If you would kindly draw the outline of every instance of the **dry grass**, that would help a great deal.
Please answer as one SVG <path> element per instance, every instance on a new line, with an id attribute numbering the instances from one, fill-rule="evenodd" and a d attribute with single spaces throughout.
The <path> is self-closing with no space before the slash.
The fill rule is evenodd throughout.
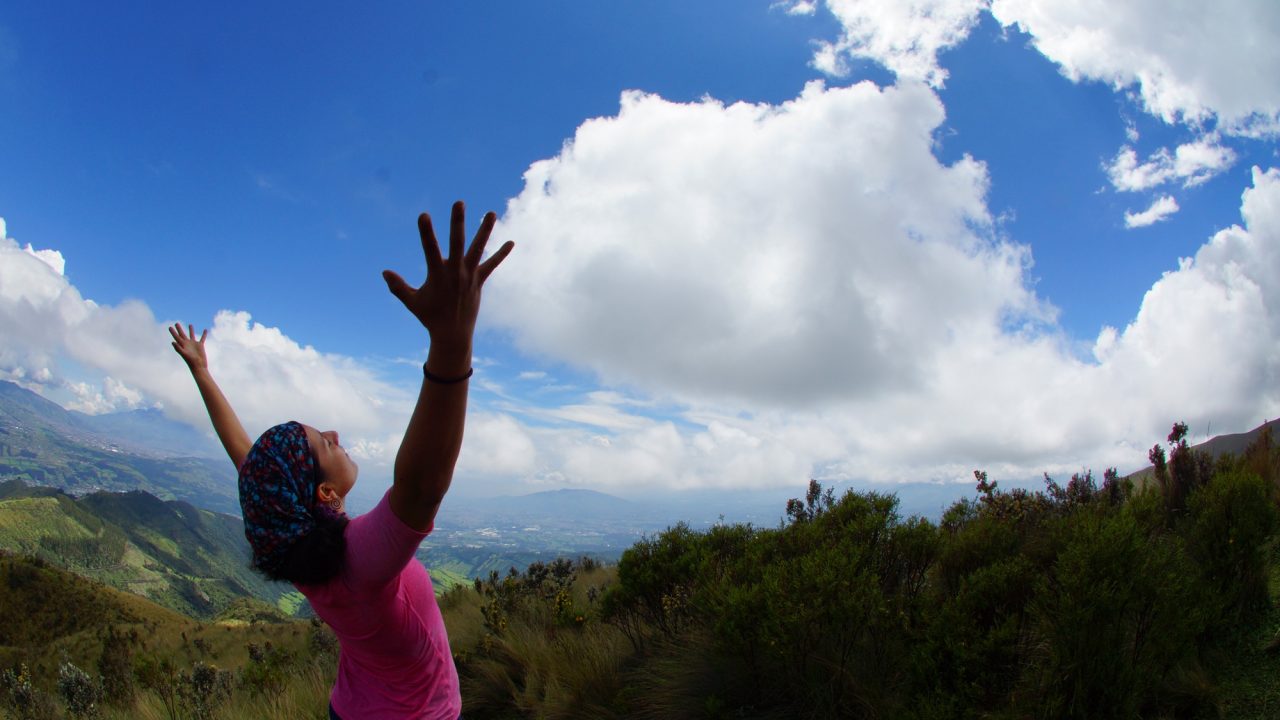
<path id="1" fill-rule="evenodd" d="M 334 668 L 325 668 L 310 662 L 289 675 L 288 682 L 279 694 L 254 693 L 245 688 L 238 688 L 213 713 L 212 720 L 327 720 L 329 695 L 334 678 Z M 103 714 L 103 720 L 172 720 L 159 697 L 149 691 L 139 692 L 133 707 L 121 709 L 108 707 Z M 179 718 L 189 717 L 179 710 Z"/>

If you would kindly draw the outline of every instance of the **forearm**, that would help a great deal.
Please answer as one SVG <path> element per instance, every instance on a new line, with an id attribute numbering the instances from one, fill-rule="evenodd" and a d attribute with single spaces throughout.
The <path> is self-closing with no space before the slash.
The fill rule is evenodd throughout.
<path id="1" fill-rule="evenodd" d="M 238 470 L 252 446 L 248 435 L 231 406 L 207 368 L 203 367 L 194 367 L 191 371 L 216 433 L 228 455 Z"/>
<path id="2" fill-rule="evenodd" d="M 450 486 L 463 439 L 468 398 L 469 381 L 442 383 L 424 379 L 417 402 L 395 460 L 393 493 L 398 501 L 392 505 L 404 521 L 415 528 L 424 529 L 432 524 L 439 505 Z M 457 378 L 466 375 L 471 367 L 471 342 L 433 342 L 425 369 L 437 378 Z"/>

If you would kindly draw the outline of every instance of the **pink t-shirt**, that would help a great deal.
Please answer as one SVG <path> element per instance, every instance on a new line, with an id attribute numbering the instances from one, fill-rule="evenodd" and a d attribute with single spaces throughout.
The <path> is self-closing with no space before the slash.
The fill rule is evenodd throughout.
<path id="1" fill-rule="evenodd" d="M 389 508 L 389 493 L 369 512 L 351 520 L 345 532 L 346 548 L 343 572 L 325 585 L 298 585 L 316 612 L 334 631 L 340 642 L 338 671 L 330 702 L 343 720 L 387 719 L 456 720 L 462 711 L 459 684 L 444 625 L 427 570 L 413 555 L 427 532 L 419 532 L 405 525 Z"/>

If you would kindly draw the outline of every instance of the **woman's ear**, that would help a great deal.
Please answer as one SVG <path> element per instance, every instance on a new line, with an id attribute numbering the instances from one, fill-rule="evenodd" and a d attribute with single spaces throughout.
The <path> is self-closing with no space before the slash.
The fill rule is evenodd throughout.
<path id="1" fill-rule="evenodd" d="M 315 500 L 318 505 L 325 505 L 337 512 L 342 512 L 345 508 L 345 504 L 344 500 L 336 491 L 333 486 L 326 482 L 317 486 Z"/>

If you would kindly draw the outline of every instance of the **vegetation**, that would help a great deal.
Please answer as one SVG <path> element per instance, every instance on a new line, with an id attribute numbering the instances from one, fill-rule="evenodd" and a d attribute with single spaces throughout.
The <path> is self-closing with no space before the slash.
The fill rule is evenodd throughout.
<path id="1" fill-rule="evenodd" d="M 193 457 L 159 457 L 131 447 L 120 447 L 113 438 L 119 433 L 105 432 L 102 421 L 110 420 L 109 416 L 93 417 L 70 412 L 43 398 L 12 383 L 0 381 L 0 480 L 20 480 L 30 484 L 64 488 L 78 495 L 101 490 L 119 492 L 142 490 L 165 500 L 179 499 L 199 503 L 221 512 L 236 513 L 238 508 L 233 472 L 225 462 Z M 171 442 L 179 439 L 173 432 L 165 433 L 159 423 L 144 423 L 149 433 L 167 434 Z M 128 425 L 128 418 L 116 418 Z"/>
<path id="2" fill-rule="evenodd" d="M 850 492 L 838 498 L 813 482 L 805 498 L 789 502 L 786 522 L 778 529 L 726 524 L 701 533 L 678 525 L 627 550 L 614 572 L 567 584 L 552 573 L 493 575 L 473 592 L 452 592 L 446 599 L 464 689 L 465 715 L 480 718 L 716 718 L 968 718 L 1214 717 L 1229 707 L 1233 717 L 1269 717 L 1277 705 L 1279 664 L 1258 639 L 1273 636 L 1276 503 L 1280 455 L 1265 436 L 1242 457 L 1207 461 L 1186 446 L 1181 424 L 1169 435 L 1170 450 L 1153 450 L 1157 482 L 1142 492 L 1109 470 L 1099 483 L 1087 472 L 1061 485 L 1047 477 L 1044 492 L 1002 491 L 982 472 L 975 473 L 980 496 L 954 505 L 938 524 L 899 516 L 894 496 Z M 1269 669 L 1249 672 L 1255 683 L 1242 686 L 1239 660 L 1244 657 Z"/>
<path id="3" fill-rule="evenodd" d="M 74 497 L 57 489 L 27 485 L 19 480 L 0 482 L 0 548 L 36 557 L 112 587 L 142 595 L 175 611 L 209 620 L 239 598 L 249 596 L 295 610 L 301 599 L 288 584 L 270 582 L 251 570 L 240 519 L 194 507 L 186 502 L 161 500 L 145 492 L 110 493 L 100 492 Z"/>
<path id="4" fill-rule="evenodd" d="M 1152 450 L 1152 481 L 1139 488 L 1108 470 L 1099 482 L 1088 472 L 1060 484 L 1046 477 L 1043 492 L 1004 491 L 983 472 L 975 473 L 978 496 L 952 505 L 938 523 L 899 516 L 896 497 L 875 493 L 835 494 L 812 482 L 805 497 L 789 501 L 781 526 L 722 525 L 700 532 L 679 524 L 628 549 L 616 565 L 556 560 L 454 586 L 440 598 L 462 684 L 466 718 L 1267 718 L 1280 706 L 1280 576 L 1276 575 L 1280 451 L 1265 434 L 1240 457 L 1204 458 L 1185 445 L 1185 426 L 1177 425 L 1164 446 Z M 97 633 L 58 615 L 67 628 L 40 656 L 63 653 L 62 660 L 37 666 L 34 654 L 0 663 L 0 712 L 16 718 L 323 718 L 336 660 L 336 642 L 321 623 L 275 622 L 269 606 L 241 602 L 211 625 L 94 611 L 113 625 Z"/>

